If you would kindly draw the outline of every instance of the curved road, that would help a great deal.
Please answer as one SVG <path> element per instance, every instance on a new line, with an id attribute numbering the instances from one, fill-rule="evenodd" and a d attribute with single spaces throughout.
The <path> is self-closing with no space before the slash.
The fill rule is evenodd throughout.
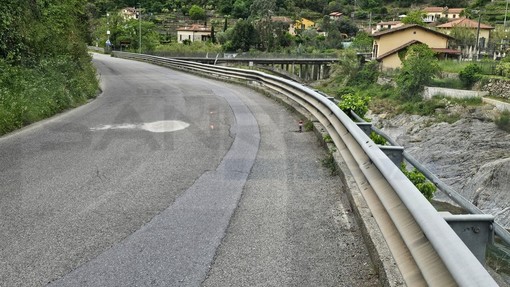
<path id="1" fill-rule="evenodd" d="M 89 104 L 0 139 L 0 286 L 172 286 L 378 286 L 378 281 L 338 178 L 330 176 L 320 163 L 323 153 L 312 133 L 295 132 L 297 119 L 271 100 L 243 87 L 207 79 L 147 64 L 96 55 L 95 59 L 103 84 L 103 95 Z"/>

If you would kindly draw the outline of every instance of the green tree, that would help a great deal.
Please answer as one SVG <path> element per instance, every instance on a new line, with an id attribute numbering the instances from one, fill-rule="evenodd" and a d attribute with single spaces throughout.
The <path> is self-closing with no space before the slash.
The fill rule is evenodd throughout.
<path id="1" fill-rule="evenodd" d="M 399 93 L 402 98 L 408 100 L 417 100 L 421 99 L 421 93 L 425 85 L 429 84 L 432 79 L 440 70 L 434 53 L 426 44 L 416 44 L 408 48 L 407 52 L 402 55 L 403 60 L 401 70 L 398 75 L 396 80 Z"/>
<path id="2" fill-rule="evenodd" d="M 126 49 L 132 51 L 138 51 L 140 38 L 139 34 L 141 29 L 142 51 L 153 51 L 159 44 L 159 38 L 160 36 L 154 23 L 150 21 L 131 19 L 125 19 L 118 13 L 111 13 L 106 20 L 106 16 L 98 22 L 96 29 L 93 34 L 93 36 L 102 46 L 106 41 L 108 37 L 106 30 L 110 31 L 109 39 L 115 49 Z M 143 16 L 142 19 L 146 19 Z"/>
<path id="3" fill-rule="evenodd" d="M 356 35 L 352 43 L 352 47 L 358 51 L 361 52 L 369 52 L 372 50 L 373 38 L 367 33 L 363 31 L 359 31 Z"/>
<path id="4" fill-rule="evenodd" d="M 237 22 L 232 31 L 232 36 L 230 41 L 232 45 L 228 48 L 234 51 L 240 50 L 243 51 L 248 51 L 254 46 L 258 43 L 258 36 L 256 31 L 253 25 L 249 21 L 245 20 L 241 20 Z"/>
<path id="5" fill-rule="evenodd" d="M 460 47 L 467 46 L 475 46 L 476 42 L 476 35 L 473 29 L 468 28 L 466 27 L 456 26 L 451 29 L 450 35 L 454 38 L 451 44 L 455 47 L 462 46 Z"/>
<path id="6" fill-rule="evenodd" d="M 192 20 L 205 20 L 206 18 L 206 14 L 204 9 L 196 5 L 193 5 L 189 10 L 189 15 Z"/>
<path id="7" fill-rule="evenodd" d="M 246 0 L 236 0 L 233 5 L 232 12 L 232 14 L 233 18 L 244 19 L 248 18 L 250 15 L 250 11 L 249 6 L 250 8 L 250 3 Z"/>
<path id="8" fill-rule="evenodd" d="M 402 19 L 402 23 L 407 24 L 417 24 L 423 26 L 425 26 L 425 24 L 423 20 L 423 12 L 419 10 L 415 10 L 408 13 L 407 16 Z"/>
<path id="9" fill-rule="evenodd" d="M 274 14 L 276 11 L 276 1 L 274 0 L 253 0 L 253 2 L 250 7 L 251 12 L 251 16 L 255 18 L 267 18 Z"/>

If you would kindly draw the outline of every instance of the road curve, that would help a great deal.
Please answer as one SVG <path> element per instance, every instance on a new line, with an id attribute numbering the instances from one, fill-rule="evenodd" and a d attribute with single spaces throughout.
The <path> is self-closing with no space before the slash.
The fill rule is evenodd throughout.
<path id="1" fill-rule="evenodd" d="M 323 154 L 312 133 L 296 133 L 296 118 L 270 100 L 246 88 L 206 79 L 142 63 L 132 62 L 99 55 L 94 58 L 103 82 L 103 95 L 87 105 L 19 132 L 0 139 L 0 274 L 0 286 L 110 286 L 244 286 L 248 285 L 323 286 L 377 286 L 378 283 L 354 219 L 337 178 L 329 176 L 318 160 Z"/>

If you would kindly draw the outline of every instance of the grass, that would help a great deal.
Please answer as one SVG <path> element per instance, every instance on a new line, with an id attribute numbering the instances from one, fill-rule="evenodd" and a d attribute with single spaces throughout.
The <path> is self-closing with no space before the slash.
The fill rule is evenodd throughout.
<path id="1" fill-rule="evenodd" d="M 44 60 L 32 68 L 12 66 L 0 60 L 0 70 L 4 71 L 0 75 L 0 136 L 63 111 L 80 105 L 96 95 L 98 88 L 98 83 L 95 71 L 89 59 L 76 60 L 69 57 L 57 57 Z"/>
<path id="2" fill-rule="evenodd" d="M 456 78 L 434 78 L 431 83 L 430 86 L 446 88 L 457 89 L 464 89 L 464 86 L 460 79 Z"/>
<path id="3" fill-rule="evenodd" d="M 445 60 L 443 61 L 438 61 L 439 66 L 441 70 L 442 71 L 450 73 L 458 73 L 464 69 L 467 66 L 473 62 L 469 61 L 463 61 L 449 60 Z"/>
<path id="4" fill-rule="evenodd" d="M 499 97 L 487 96 L 486 98 L 492 99 L 507 103 L 510 103 L 510 100 L 505 98 Z"/>
<path id="5" fill-rule="evenodd" d="M 330 170 L 330 175 L 335 176 L 333 175 L 338 175 L 338 167 L 335 160 L 332 152 L 329 152 L 324 158 L 320 160 L 323 166 L 324 167 Z"/>
<path id="6" fill-rule="evenodd" d="M 442 61 L 438 61 L 439 66 L 441 71 L 449 73 L 459 73 L 469 65 L 475 62 L 481 68 L 482 74 L 489 75 L 495 75 L 496 62 L 491 60 L 484 60 L 476 62 L 470 61 L 445 60 Z"/>
<path id="7" fill-rule="evenodd" d="M 304 123 L 304 131 L 307 131 L 308 132 L 313 130 L 314 126 L 312 121 L 308 120 Z"/>

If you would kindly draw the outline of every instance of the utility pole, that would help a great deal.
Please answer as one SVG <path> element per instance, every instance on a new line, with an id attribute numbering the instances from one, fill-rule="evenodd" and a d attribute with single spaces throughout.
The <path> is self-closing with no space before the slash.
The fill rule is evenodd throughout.
<path id="1" fill-rule="evenodd" d="M 507 0 L 506 2 L 506 6 L 504 20 L 504 27 L 506 33 L 506 23 L 507 19 L 508 7 L 508 3 L 509 1 Z"/>
<path id="2" fill-rule="evenodd" d="M 139 6 L 139 10 L 138 14 L 139 20 L 139 54 L 141 54 L 142 41 L 141 30 L 141 23 L 142 13 L 141 4 L 139 3 L 138 2 Z"/>
<path id="3" fill-rule="evenodd" d="M 503 26 L 505 38 L 506 39 L 502 40 L 502 44 L 501 49 L 506 48 L 507 43 L 508 45 L 507 32 L 507 28 L 506 23 L 507 19 L 508 7 L 508 0 L 506 0 L 506 6 L 504 20 L 504 28 Z"/>
<path id="4" fill-rule="evenodd" d="M 481 9 L 477 12 L 479 13 L 477 29 L 476 42 L 476 50 L 475 48 L 476 54 L 476 59 L 478 62 L 479 58 L 479 39 L 480 29 L 481 13 L 482 13 Z"/>

